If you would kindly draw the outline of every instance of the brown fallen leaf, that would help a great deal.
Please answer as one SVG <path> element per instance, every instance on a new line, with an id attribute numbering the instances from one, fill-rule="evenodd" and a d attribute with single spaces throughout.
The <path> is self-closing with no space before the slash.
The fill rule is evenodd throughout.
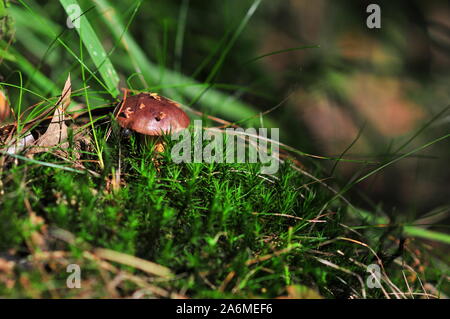
<path id="1" fill-rule="evenodd" d="M 31 145 L 35 142 L 35 140 L 31 133 L 26 134 L 24 137 L 19 139 L 6 149 L 6 153 L 9 154 L 15 154 L 19 153 L 27 147 Z"/>
<path id="2" fill-rule="evenodd" d="M 71 89 L 71 85 L 70 74 L 66 81 L 61 97 L 57 103 L 56 109 L 54 113 L 51 121 L 45 133 L 36 141 L 35 146 L 28 153 L 28 155 L 44 152 L 55 146 L 59 146 L 61 150 L 62 149 L 66 149 L 69 147 L 69 143 L 67 141 L 68 134 L 67 130 L 67 126 L 65 123 L 65 110 L 70 103 Z"/>
<path id="3" fill-rule="evenodd" d="M 10 107 L 9 103 L 3 91 L 1 89 L 0 91 L 0 123 L 2 123 L 6 120 L 12 115 L 12 111 Z"/>
<path id="4" fill-rule="evenodd" d="M 3 258 L 0 258 L 0 272 L 9 273 L 11 273 L 15 266 L 15 262 L 13 261 L 8 260 Z"/>

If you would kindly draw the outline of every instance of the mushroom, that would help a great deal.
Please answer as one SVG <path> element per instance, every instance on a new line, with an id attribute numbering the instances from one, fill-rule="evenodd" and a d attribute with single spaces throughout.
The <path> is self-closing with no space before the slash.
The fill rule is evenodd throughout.
<path id="1" fill-rule="evenodd" d="M 151 140 L 155 140 L 155 151 L 161 152 L 165 149 L 162 141 L 158 138 L 162 135 L 179 131 L 188 127 L 190 122 L 188 115 L 182 110 L 178 104 L 170 100 L 155 93 L 140 93 L 140 94 L 128 97 L 123 100 L 117 118 L 118 122 L 121 127 L 138 133 L 143 135 L 146 141 Z"/>

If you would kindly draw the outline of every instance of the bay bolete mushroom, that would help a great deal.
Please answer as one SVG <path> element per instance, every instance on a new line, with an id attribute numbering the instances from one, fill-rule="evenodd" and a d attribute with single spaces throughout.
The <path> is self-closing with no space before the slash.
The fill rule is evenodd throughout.
<path id="1" fill-rule="evenodd" d="M 164 149 L 162 142 L 157 138 L 162 135 L 176 132 L 188 127 L 190 122 L 188 115 L 182 110 L 178 104 L 170 100 L 155 93 L 142 93 L 125 98 L 121 103 L 117 119 L 121 127 L 138 133 L 144 135 L 146 140 L 151 139 L 155 140 L 155 150 L 161 153 Z"/>

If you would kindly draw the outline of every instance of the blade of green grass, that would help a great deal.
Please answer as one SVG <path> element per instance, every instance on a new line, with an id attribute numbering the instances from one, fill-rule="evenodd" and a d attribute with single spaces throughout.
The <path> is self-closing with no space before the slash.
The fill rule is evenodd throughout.
<path id="1" fill-rule="evenodd" d="M 89 121 L 91 125 L 95 144 L 96 152 L 98 156 L 100 167 L 102 170 L 104 167 L 104 163 L 102 155 L 102 151 L 99 145 L 99 143 L 94 124 L 94 122 L 92 114 L 88 91 L 87 88 L 84 91 L 85 95 L 84 95 L 88 112 L 89 117 Z M 81 36 L 80 38 L 80 57 L 82 61 L 83 59 L 83 46 Z M 83 82 L 86 83 L 86 79 L 85 70 L 83 66 L 84 65 L 81 66 L 82 76 Z M 68 80 L 70 81 L 70 76 Z"/>
<path id="2" fill-rule="evenodd" d="M 16 154 L 7 153 L 2 151 L 0 151 L 1 154 L 5 156 L 9 156 L 15 158 L 31 163 L 49 167 L 63 170 L 77 173 L 81 174 L 85 174 L 87 172 L 82 171 L 69 167 L 56 164 L 53 163 L 40 161 Z"/>
<path id="3" fill-rule="evenodd" d="M 310 48 L 320 48 L 320 46 L 318 45 L 306 45 L 302 46 L 296 47 L 280 50 L 275 51 L 264 54 L 251 59 L 243 63 L 245 65 L 254 62 L 263 58 L 267 57 L 284 53 L 294 51 L 302 50 Z"/>
<path id="4" fill-rule="evenodd" d="M 94 30 L 85 15 L 82 15 L 75 19 L 79 19 L 80 27 L 76 29 L 88 52 L 93 62 L 97 68 L 110 92 L 111 92 L 114 97 L 118 96 L 119 92 L 118 88 L 119 78 L 117 73 L 111 62 L 107 56 L 103 47 Z M 60 0 L 61 5 L 62 5 L 69 16 L 71 12 L 69 7 L 73 6 L 80 6 L 76 0 Z"/>
<path id="5" fill-rule="evenodd" d="M 426 239 L 433 241 L 436 241 L 444 243 L 450 245 L 450 235 L 434 231 L 428 230 L 423 228 L 412 226 L 404 226 L 404 233 L 414 237 L 418 237 Z"/>
<path id="6" fill-rule="evenodd" d="M 187 19 L 187 15 L 189 7 L 189 0 L 183 0 L 182 5 L 181 3 L 179 15 L 177 23 L 177 31 L 175 41 L 175 47 L 174 51 L 175 61 L 174 67 L 175 71 L 180 72 L 181 68 L 181 64 L 183 47 L 184 40 L 185 30 Z"/>

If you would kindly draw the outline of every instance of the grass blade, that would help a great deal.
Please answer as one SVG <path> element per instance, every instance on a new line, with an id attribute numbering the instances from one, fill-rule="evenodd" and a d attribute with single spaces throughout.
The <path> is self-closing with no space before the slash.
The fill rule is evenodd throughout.
<path id="1" fill-rule="evenodd" d="M 170 269 L 161 265 L 130 255 L 108 249 L 99 248 L 95 250 L 95 254 L 99 257 L 105 259 L 115 262 L 133 267 L 154 275 L 165 278 L 171 278 L 172 276 Z"/>
<path id="2" fill-rule="evenodd" d="M 102 77 L 112 96 L 117 97 L 119 93 L 118 87 L 119 79 L 118 75 L 95 32 L 88 20 L 83 14 L 79 17 L 74 19 L 75 24 L 75 20 L 79 20 L 79 25 L 76 29 L 98 71 Z M 70 16 L 72 7 L 76 6 L 80 7 L 76 0 L 60 0 L 60 2 L 69 16 Z"/>
<path id="3" fill-rule="evenodd" d="M 428 230 L 423 228 L 411 226 L 405 226 L 404 228 L 404 232 L 410 236 L 423 238 L 428 240 L 441 242 L 450 245 L 450 235 L 434 231 Z"/>

